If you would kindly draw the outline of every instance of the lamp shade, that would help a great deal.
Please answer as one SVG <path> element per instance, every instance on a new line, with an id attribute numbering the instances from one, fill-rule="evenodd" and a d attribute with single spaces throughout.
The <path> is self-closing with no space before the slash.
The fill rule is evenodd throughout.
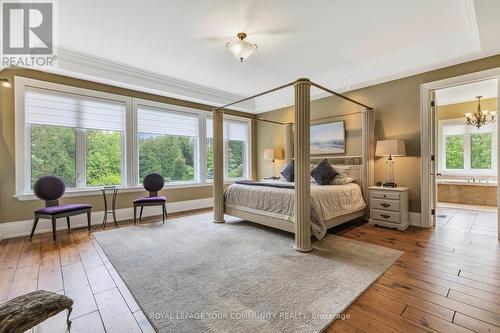
<path id="1" fill-rule="evenodd" d="M 279 148 L 271 148 L 269 149 L 265 149 L 264 154 L 264 159 L 267 160 L 273 160 L 271 161 L 278 160 L 283 160 L 284 156 L 283 151 L 283 149 Z"/>
<path id="2" fill-rule="evenodd" d="M 406 156 L 405 144 L 404 140 L 379 140 L 378 142 L 377 140 L 376 151 L 376 156 Z"/>

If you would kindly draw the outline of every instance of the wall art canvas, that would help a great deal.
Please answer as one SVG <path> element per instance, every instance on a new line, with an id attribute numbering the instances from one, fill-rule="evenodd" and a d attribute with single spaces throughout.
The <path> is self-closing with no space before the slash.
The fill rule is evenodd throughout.
<path id="1" fill-rule="evenodd" d="M 312 125 L 310 131 L 310 153 L 315 155 L 324 154 L 340 154 L 345 153 L 345 134 L 344 121 L 335 121 L 337 122 L 321 123 L 323 124 Z"/>

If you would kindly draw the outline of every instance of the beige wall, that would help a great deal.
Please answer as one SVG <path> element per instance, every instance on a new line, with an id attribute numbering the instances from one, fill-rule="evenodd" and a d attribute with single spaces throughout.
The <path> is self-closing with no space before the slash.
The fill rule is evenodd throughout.
<path id="1" fill-rule="evenodd" d="M 362 154 L 361 137 L 361 114 L 359 112 L 361 108 L 352 109 L 350 103 L 335 96 L 338 99 L 333 106 L 328 99 L 315 100 L 311 104 L 311 123 L 315 124 L 334 121 L 344 121 L 346 144 L 346 153 L 333 155 L 336 156 L 348 155 L 353 156 Z M 272 164 L 268 161 L 263 160 L 264 149 L 269 148 L 284 148 L 285 126 L 281 125 L 258 121 L 257 133 L 258 137 L 257 142 L 257 159 L 258 175 L 260 178 L 274 174 Z M 289 107 L 261 114 L 264 119 L 275 120 L 283 122 L 294 122 L 294 111 L 293 107 Z M 277 175 L 285 161 L 278 161 L 275 169 Z M 340 116 L 351 112 L 356 114 L 345 116 Z"/>
<path id="2" fill-rule="evenodd" d="M 30 219 L 33 217 L 33 211 L 43 206 L 43 203 L 37 200 L 27 201 L 20 201 L 14 197 L 15 191 L 15 180 L 14 105 L 14 87 L 10 89 L 0 87 L 0 180 L 0 222 L 7 222 Z M 20 76 L 78 87 L 138 98 L 173 104 L 205 110 L 211 110 L 210 106 L 135 91 L 111 86 L 32 70 L 14 69 L 8 69 L 0 72 L 0 77 L 8 79 L 14 85 L 14 75 Z M 167 202 L 174 202 L 212 197 L 212 186 L 200 186 L 191 188 L 177 189 L 169 189 L 162 191 L 167 197 Z M 101 196 L 80 196 L 69 198 L 63 198 L 62 203 L 88 203 L 94 206 L 94 211 L 100 211 L 104 210 Z M 117 208 L 131 207 L 132 201 L 136 198 L 142 196 L 146 192 L 131 192 L 129 193 L 119 193 L 117 201 Z M 229 111 L 229 113 L 242 116 L 254 117 L 244 113 Z"/>
<path id="3" fill-rule="evenodd" d="M 465 122 L 465 113 L 469 112 L 474 113 L 477 109 L 477 100 L 473 100 L 475 101 L 471 101 L 453 104 L 438 106 L 437 110 L 437 114 L 438 120 L 464 118 Z M 489 111 L 497 111 L 497 98 L 490 98 L 481 100 L 481 109 Z"/>
<path id="4" fill-rule="evenodd" d="M 414 212 L 420 212 L 420 84 L 497 67 L 500 67 L 500 55 L 482 59 L 388 82 L 349 92 L 346 95 L 374 108 L 375 116 L 375 140 L 398 138 L 406 141 L 407 156 L 396 158 L 395 177 L 398 184 L 410 187 L 410 210 Z M 359 111 L 359 107 L 353 104 L 348 105 L 337 97 L 332 96 L 314 102 L 311 114 L 312 119 L 327 116 L 329 112 L 347 111 L 351 112 Z M 259 176 L 267 175 L 262 158 L 265 146 L 278 141 L 275 133 L 270 133 L 266 127 L 259 125 L 257 132 L 258 137 L 257 152 Z M 262 114 L 263 117 L 276 120 L 287 121 L 293 120 L 292 115 L 288 109 L 282 109 Z M 385 159 L 377 158 L 375 164 L 375 181 L 383 181 L 385 174 Z"/>

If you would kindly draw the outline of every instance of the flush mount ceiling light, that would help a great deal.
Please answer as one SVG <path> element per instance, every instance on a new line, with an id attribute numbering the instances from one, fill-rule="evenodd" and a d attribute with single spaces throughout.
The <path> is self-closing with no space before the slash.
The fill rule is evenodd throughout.
<path id="1" fill-rule="evenodd" d="M 226 43 L 226 46 L 233 55 L 242 62 L 253 54 L 253 52 L 257 49 L 257 45 L 244 40 L 248 34 L 241 32 L 237 34 L 239 40 L 235 42 L 230 42 Z"/>
<path id="2" fill-rule="evenodd" d="M 11 88 L 12 86 L 8 79 L 0 79 L 1 86 L 8 88 Z"/>
<path id="3" fill-rule="evenodd" d="M 470 113 L 465 113 L 466 119 L 466 123 L 467 125 L 471 125 L 476 127 L 479 129 L 481 126 L 493 123 L 495 122 L 496 111 L 483 111 L 481 110 L 481 106 L 480 104 L 482 96 L 477 96 L 478 102 L 477 110 L 474 114 Z"/>

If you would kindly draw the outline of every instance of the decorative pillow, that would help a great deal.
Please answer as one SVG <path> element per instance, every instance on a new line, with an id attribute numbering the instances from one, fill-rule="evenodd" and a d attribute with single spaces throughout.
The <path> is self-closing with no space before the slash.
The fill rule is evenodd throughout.
<path id="1" fill-rule="evenodd" d="M 339 174 L 343 174 L 347 176 L 349 176 L 351 172 L 352 168 L 352 166 L 347 166 L 335 165 L 334 168 Z"/>
<path id="2" fill-rule="evenodd" d="M 334 168 L 338 173 L 338 175 L 332 180 L 330 184 L 333 185 L 344 185 L 354 181 L 353 179 L 349 177 L 352 167 L 350 166 L 335 166 Z M 352 181 L 347 181 L 348 177 Z"/>
<path id="3" fill-rule="evenodd" d="M 330 184 L 331 185 L 345 185 L 351 183 L 353 183 L 355 180 L 353 178 L 339 175 L 333 179 Z"/>
<path id="4" fill-rule="evenodd" d="M 285 179 L 288 182 L 294 182 L 294 161 L 292 160 L 291 162 L 286 165 L 280 173 Z"/>
<path id="5" fill-rule="evenodd" d="M 322 185 L 327 185 L 339 174 L 335 170 L 326 159 L 325 159 L 316 166 L 311 172 L 311 176 L 313 177 L 317 184 Z"/>

